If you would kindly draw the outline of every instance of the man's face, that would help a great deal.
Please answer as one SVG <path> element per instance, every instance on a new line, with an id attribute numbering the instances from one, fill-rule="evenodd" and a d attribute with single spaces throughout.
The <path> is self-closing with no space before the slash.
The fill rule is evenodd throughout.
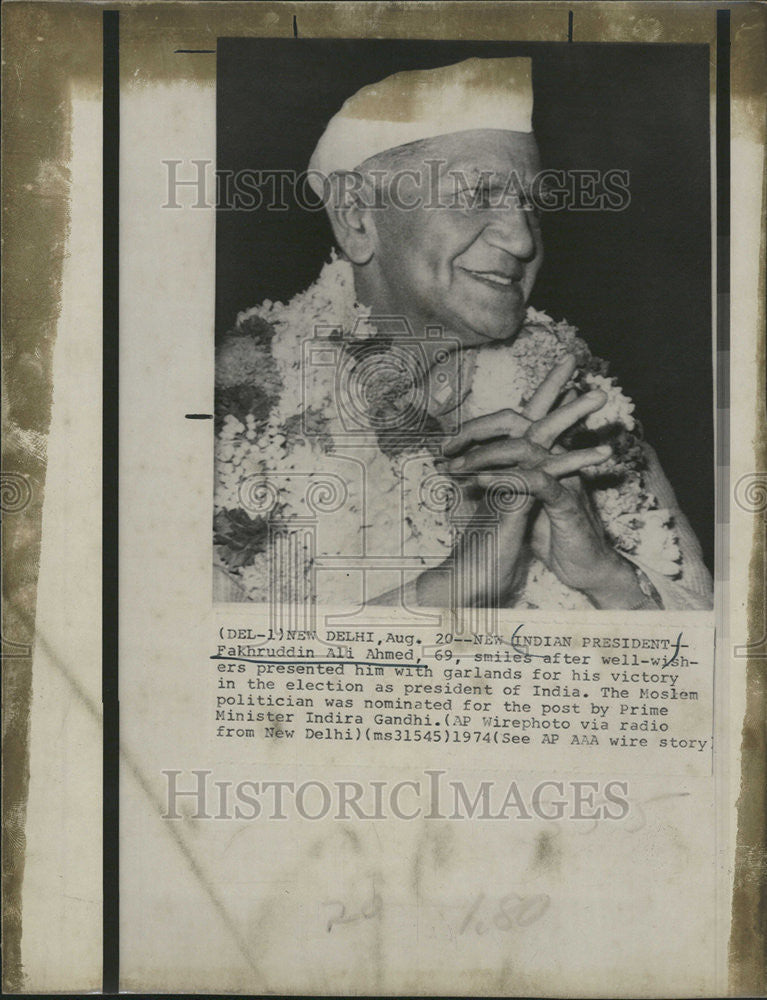
<path id="1" fill-rule="evenodd" d="M 526 305 L 542 261 L 542 244 L 537 216 L 519 195 L 529 187 L 539 167 L 537 147 L 533 135 L 492 129 L 451 134 L 429 142 L 427 156 L 419 143 L 410 161 L 403 162 L 397 189 L 392 187 L 392 171 L 387 179 L 386 207 L 373 211 L 377 245 L 370 267 L 365 266 L 368 295 L 362 299 L 378 309 L 406 315 L 418 335 L 426 325 L 440 325 L 467 346 L 506 339 L 516 334 L 524 320 Z M 426 176 L 438 177 L 437 185 L 423 182 Z M 418 207 L 407 209 L 403 205 L 419 201 Z M 419 179 L 407 174 L 408 169 L 419 173 Z"/>

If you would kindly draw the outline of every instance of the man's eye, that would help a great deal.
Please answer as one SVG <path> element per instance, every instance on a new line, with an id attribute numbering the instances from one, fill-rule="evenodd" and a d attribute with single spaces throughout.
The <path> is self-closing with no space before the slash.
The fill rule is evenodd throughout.
<path id="1" fill-rule="evenodd" d="M 538 202 L 529 194 L 526 194 L 521 200 L 521 204 L 525 211 L 526 211 L 537 218 L 540 216 L 540 210 Z"/>
<path id="2" fill-rule="evenodd" d="M 461 189 L 459 196 L 461 203 L 466 207 L 472 209 L 489 209 L 493 204 L 493 189 L 486 185 L 480 185 L 476 187 L 469 187 Z"/>
<path id="3" fill-rule="evenodd" d="M 482 184 L 475 192 L 475 207 L 482 209 L 489 209 L 492 205 L 492 189 Z"/>
<path id="4" fill-rule="evenodd" d="M 527 199 L 533 211 L 539 215 L 541 207 L 551 204 L 552 199 L 556 200 L 558 196 L 559 188 L 551 182 L 544 182 L 534 191 L 529 191 Z"/>

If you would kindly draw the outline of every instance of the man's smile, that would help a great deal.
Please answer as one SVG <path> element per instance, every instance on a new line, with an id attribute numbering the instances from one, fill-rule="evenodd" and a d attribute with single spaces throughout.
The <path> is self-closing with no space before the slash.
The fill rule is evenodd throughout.
<path id="1" fill-rule="evenodd" d="M 492 270 L 476 270 L 465 267 L 460 268 L 475 279 L 497 290 L 513 289 L 517 286 L 520 279 L 516 276 Z"/>

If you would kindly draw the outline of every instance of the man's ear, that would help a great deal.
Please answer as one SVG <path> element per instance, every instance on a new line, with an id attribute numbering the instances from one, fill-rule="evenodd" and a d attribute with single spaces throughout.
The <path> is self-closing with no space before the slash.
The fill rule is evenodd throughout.
<path id="1" fill-rule="evenodd" d="M 374 253 L 376 242 L 376 233 L 371 211 L 362 195 L 363 181 L 361 174 L 353 172 L 336 172 L 330 178 L 330 195 L 326 207 L 336 241 L 341 249 L 353 264 L 363 265 L 369 262 Z"/>

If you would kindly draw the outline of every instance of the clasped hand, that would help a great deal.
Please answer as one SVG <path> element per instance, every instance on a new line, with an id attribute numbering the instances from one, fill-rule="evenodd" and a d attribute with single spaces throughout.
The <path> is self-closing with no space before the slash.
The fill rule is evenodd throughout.
<path id="1" fill-rule="evenodd" d="M 486 498 L 488 488 L 505 482 L 523 500 L 501 515 L 498 530 L 501 590 L 511 588 L 517 579 L 515 571 L 526 536 L 535 555 L 549 567 L 565 585 L 586 593 L 598 607 L 619 607 L 636 598 L 637 582 L 631 566 L 612 548 L 582 482 L 581 469 L 603 463 L 613 451 L 609 445 L 567 451 L 558 442 L 562 434 L 579 421 L 603 406 L 608 396 L 598 389 L 581 396 L 564 390 L 577 365 L 571 354 L 553 368 L 521 413 L 508 408 L 467 422 L 460 433 L 443 445 L 447 473 L 483 489 Z"/>

